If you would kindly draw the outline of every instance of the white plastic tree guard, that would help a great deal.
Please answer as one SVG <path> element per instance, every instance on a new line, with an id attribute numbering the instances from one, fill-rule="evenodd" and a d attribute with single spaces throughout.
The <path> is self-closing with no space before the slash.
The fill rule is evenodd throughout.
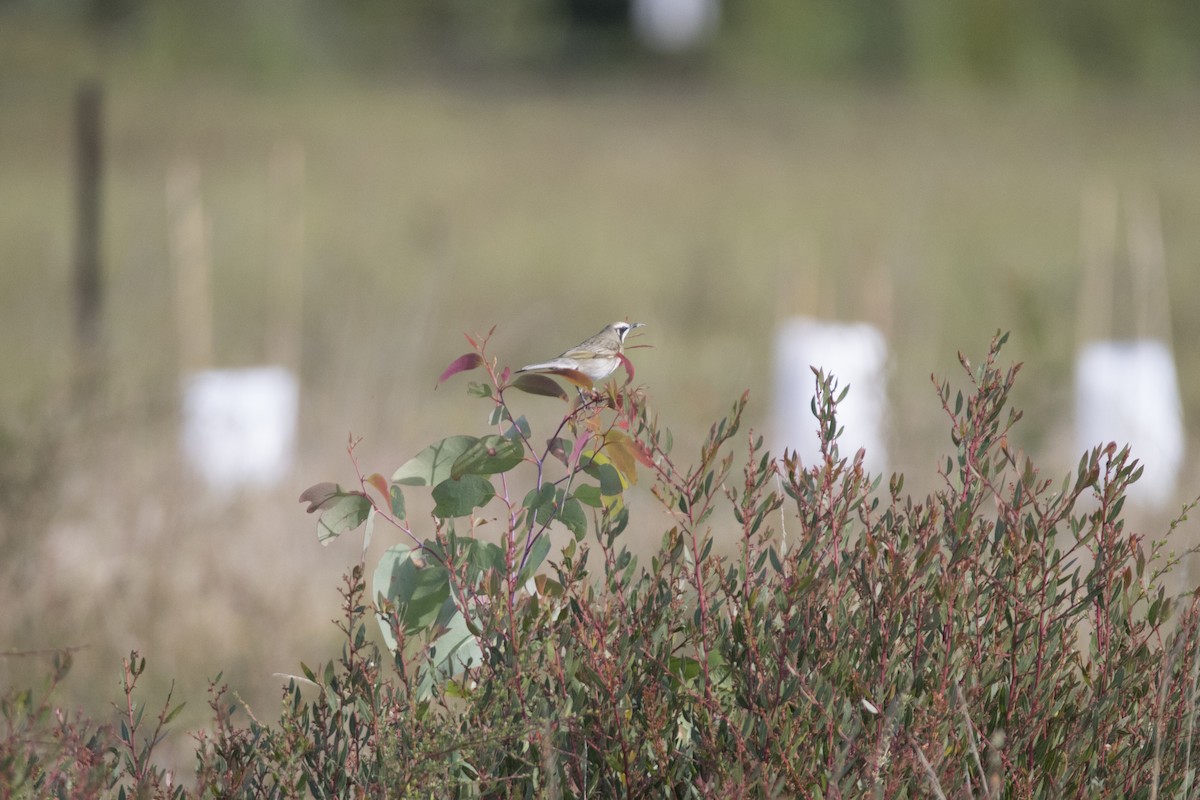
<path id="1" fill-rule="evenodd" d="M 685 51 L 698 46 L 714 33 L 720 16 L 719 0 L 633 0 L 631 7 L 632 24 L 637 37 L 648 47 L 656 51 L 672 53 Z"/>
<path id="2" fill-rule="evenodd" d="M 838 444 L 841 457 L 851 458 L 860 447 L 865 449 L 864 463 L 867 470 L 878 475 L 887 465 L 886 432 L 887 399 L 886 376 L 888 353 L 886 339 L 879 329 L 867 323 L 837 323 L 796 316 L 784 323 L 776 334 L 775 359 L 775 428 L 777 445 L 797 452 L 805 465 L 813 465 L 820 458 L 818 424 L 811 411 L 811 404 L 815 395 L 816 379 L 811 367 L 817 367 L 836 377 L 839 388 L 849 387 L 848 393 L 838 408 L 838 421 L 844 432 Z"/>
<path id="3" fill-rule="evenodd" d="M 1130 501 L 1160 509 L 1173 499 L 1185 452 L 1185 438 L 1182 409 L 1175 365 L 1170 348 L 1159 339 L 1143 338 L 1124 341 L 1097 341 L 1085 345 L 1077 356 L 1075 370 L 1076 446 L 1082 451 L 1111 441 L 1122 447 L 1127 444 L 1143 466 L 1142 480 L 1132 486 L 1129 493 Z"/>
<path id="4" fill-rule="evenodd" d="M 195 371 L 185 379 L 183 390 L 182 448 L 187 462 L 213 490 L 225 492 L 244 487 L 267 488 L 276 485 L 289 475 L 293 466 L 299 399 L 298 381 L 290 370 L 276 365 L 242 369 Z"/>

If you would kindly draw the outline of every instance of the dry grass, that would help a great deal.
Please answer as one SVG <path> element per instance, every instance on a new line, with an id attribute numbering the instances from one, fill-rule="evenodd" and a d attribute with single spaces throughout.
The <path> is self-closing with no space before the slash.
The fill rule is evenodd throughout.
<path id="1" fill-rule="evenodd" d="M 220 669 L 261 713 L 275 700 L 277 672 L 326 657 L 337 607 L 336 576 L 358 556 L 353 542 L 322 550 L 293 496 L 310 482 L 353 477 L 343 450 L 348 431 L 365 438 L 358 454 L 366 469 L 387 472 L 440 435 L 481 429 L 480 408 L 454 386 L 432 391 L 439 369 L 466 348 L 458 333 L 499 327 L 491 350 L 513 364 L 546 357 L 610 320 L 625 317 L 649 322 L 637 368 L 687 452 L 744 387 L 752 389 L 751 424 L 768 429 L 771 331 L 780 316 L 800 312 L 874 320 L 893 337 L 894 465 L 928 482 L 945 433 L 927 375 L 950 373 L 956 349 L 979 352 L 997 328 L 1014 330 L 1009 356 L 1029 362 L 1016 402 L 1028 409 L 1024 444 L 1069 466 L 1070 361 L 1074 346 L 1080 193 L 1086 181 L 1106 177 L 1123 187 L 1150 187 L 1161 197 L 1181 377 L 1189 419 L 1200 419 L 1200 289 L 1189 276 L 1200 257 L 1200 118 L 1194 98 L 907 96 L 818 87 L 754 90 L 682 84 L 467 84 L 426 79 L 370 84 L 340 80 L 283 88 L 249 88 L 220 81 L 148 79 L 118 68 L 107 82 L 107 165 L 104 216 L 107 364 L 103 395 L 86 419 L 69 410 L 71 214 L 68 129 L 72 79 L 7 70 L 0 80 L 0 332 L 9 345 L 0 352 L 0 468 L 6 485 L 0 541 L 9 552 L 4 640 L 19 648 L 91 643 L 79 660 L 79 699 L 98 706 L 117 694 L 118 655 L 137 645 L 161 681 L 176 675 L 190 699 Z M 263 357 L 272 302 L 269 161 L 273 147 L 294 140 L 307 152 L 301 453 L 294 480 L 278 491 L 228 502 L 209 498 L 177 460 L 175 425 L 177 370 L 165 203 L 166 172 L 180 156 L 197 160 L 213 228 L 216 358 L 221 365 L 253 364 Z M 17 680 L 21 663 L 3 660 L 0 678 Z"/>

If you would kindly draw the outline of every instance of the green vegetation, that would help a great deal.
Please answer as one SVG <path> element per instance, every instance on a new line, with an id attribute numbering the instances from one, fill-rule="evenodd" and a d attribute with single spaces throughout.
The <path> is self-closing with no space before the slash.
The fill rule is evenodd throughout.
<path id="1" fill-rule="evenodd" d="M 437 441 L 388 477 L 361 473 L 356 487 L 318 484 L 303 494 L 324 541 L 356 529 L 391 540 L 369 588 L 361 563 L 345 579 L 342 656 L 289 680 L 278 723 L 240 722 L 223 688 L 213 688 L 214 725 L 196 737 L 195 787 L 188 790 L 149 759 L 176 711 L 167 702 L 155 723 L 144 722 L 134 687 L 146 664 L 135 654 L 125 661 L 125 704 L 116 727 L 53 715 L 51 696 L 10 691 L 1 706 L 8 725 L 0 746 L 0 778 L 19 795 L 278 797 L 682 797 L 1035 796 L 1186 797 L 1194 793 L 1200 599 L 1169 595 L 1163 578 L 1179 561 L 1124 525 L 1124 492 L 1140 471 L 1126 449 L 1096 447 L 1064 481 L 1046 478 L 1008 442 L 1021 414 L 1008 406 L 1018 369 L 998 366 L 999 335 L 980 366 L 961 359 L 971 385 L 964 391 L 938 386 L 955 451 L 938 473 L 943 487 L 925 498 L 906 495 L 902 475 L 882 483 L 838 449 L 837 404 L 845 393 L 830 376 L 816 374 L 823 457 L 811 465 L 765 452 L 761 437 L 741 432 L 744 397 L 711 430 L 692 466 L 684 466 L 642 387 L 609 385 L 574 401 L 542 376 L 511 377 L 488 354 L 486 337 L 442 375 L 483 370 L 468 392 L 490 407 L 491 433 Z M 559 422 L 539 432 L 521 412 L 517 391 L 560 395 L 570 406 Z M 659 537 L 657 524 L 625 503 L 633 485 L 657 499 L 666 528 L 650 558 L 639 560 L 627 542 Z M 714 554 L 714 532 L 733 522 L 740 531 L 734 555 Z M 436 503 L 432 516 L 412 514 L 410 502 L 427 492 Z M 739 470 L 730 449 L 739 438 L 749 445 Z M 377 622 L 388 645 L 384 653 L 371 643 Z M 58 655 L 50 689 L 68 667 Z"/>
<path id="2" fill-rule="evenodd" d="M 672 421 L 679 453 L 697 453 L 710 420 L 750 386 L 741 427 L 770 435 L 771 336 L 780 320 L 796 312 L 875 322 L 889 335 L 892 463 L 916 498 L 938 490 L 945 431 L 927 377 L 953 369 L 955 348 L 1000 328 L 1017 331 L 1006 353 L 1025 364 L 1013 399 L 1028 415 L 1008 438 L 1054 475 L 1072 466 L 1070 373 L 1082 322 L 1128 335 L 1128 309 L 1117 303 L 1115 319 L 1078 320 L 1081 199 L 1087 187 L 1109 183 L 1125 197 L 1147 191 L 1160 201 L 1174 336 L 1191 442 L 1200 431 L 1200 282 L 1200 157 L 1191 12 L 1160 3 L 1128 25 L 1117 7 L 1039 7 L 1010 28 L 979 25 L 986 13 L 1021 15 L 1024 4 L 969 3 L 955 20 L 866 31 L 851 24 L 876 8 L 863 3 L 815 4 L 729 4 L 728 30 L 707 56 L 672 65 L 632 54 L 626 41 L 583 64 L 565 57 L 552 25 L 512 38 L 511 22 L 472 14 L 472 2 L 403 4 L 425 17 L 373 17 L 370 1 L 341 5 L 362 20 L 328 16 L 319 3 L 110 4 L 131 16 L 88 16 L 106 3 L 0 3 L 0 338 L 0 582 L 0 651 L 71 649 L 72 671 L 42 710 L 83 708 L 84 719 L 105 719 L 123 657 L 134 647 L 149 661 L 137 691 L 151 709 L 170 691 L 189 701 L 154 755 L 183 775 L 207 712 L 196 699 L 216 672 L 257 719 L 273 720 L 281 673 L 327 659 L 338 645 L 336 580 L 363 556 L 354 536 L 318 545 L 293 501 L 299 488 L 323 478 L 355 485 L 340 446 L 352 431 L 360 464 L 391 465 L 426 446 L 433 431 L 479 431 L 477 406 L 428 400 L 427 389 L 462 345 L 452 332 L 500 320 L 490 351 L 509 363 L 528 363 L 616 318 L 648 321 L 654 347 L 636 352 L 638 373 Z M 293 336 L 304 393 L 297 476 L 277 490 L 224 499 L 208 496 L 178 458 L 180 364 L 165 183 L 179 163 L 195 164 L 211 228 L 216 366 L 259 364 L 276 334 L 272 270 L 279 242 L 274 156 L 298 145 L 304 156 L 300 263 L 287 288 L 303 295 L 303 322 Z M 65 396 L 72 374 L 72 98 L 81 79 L 98 77 L 105 91 L 103 378 L 93 407 L 82 413 Z M 44 659 L 0 657 L 0 690 L 43 684 Z M 1116 68 L 1093 69 L 1062 45 L 1063 34 L 1108 49 Z M 658 529 L 622 539 L 643 565 L 659 551 Z M 652 497 L 638 487 L 624 493 L 634 520 L 658 520 Z M 995 54 L 960 72 L 974 49 L 952 31 L 968 24 Z M 740 525 L 714 524 L 714 554 L 736 555 Z M 890 43 L 868 63 L 865 39 L 919 33 L 923 47 Z M 1130 531 L 1164 531 L 1169 522 L 1122 508 Z M 537 431 L 559 422 L 544 402 L 525 411 Z M 426 34 L 436 25 L 451 42 L 482 41 L 500 51 L 450 47 Z M 374 565 L 396 541 L 377 533 L 365 559 Z M 422 518 L 436 503 L 409 491 L 407 514 Z M 1195 586 L 1182 568 L 1168 576 L 1174 588 Z M 1183 491 L 1195 493 L 1196 466 L 1187 464 Z M 545 7 L 513 4 L 547 25 Z M 1194 517 L 1179 530 L 1185 544 L 1196 540 Z M 555 522 L 552 561 L 568 532 Z M 1116 267 L 1127 266 L 1120 230 Z"/>

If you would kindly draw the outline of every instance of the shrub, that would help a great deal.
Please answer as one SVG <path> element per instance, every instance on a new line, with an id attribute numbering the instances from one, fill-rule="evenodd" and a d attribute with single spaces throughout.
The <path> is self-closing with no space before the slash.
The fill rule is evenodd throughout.
<path id="1" fill-rule="evenodd" d="M 6 657 L 51 658 L 51 671 L 42 691 L 10 689 L 0 699 L 0 712 L 4 725 L 0 735 L 0 797 L 61 798 L 179 798 L 186 796 L 183 788 L 175 784 L 172 774 L 153 763 L 151 756 L 183 704 L 172 708 L 169 695 L 151 730 L 143 724 L 144 707 L 133 701 L 137 683 L 146 665 L 135 651 L 121 664 L 125 705 L 116 707 L 118 723 L 99 723 L 54 707 L 51 701 L 54 690 L 70 671 L 73 649 L 59 651 L 6 653 Z"/>
<path id="2" fill-rule="evenodd" d="M 289 682 L 278 725 L 238 725 L 222 689 L 213 688 L 214 729 L 198 735 L 196 794 L 217 797 L 501 797 L 1191 796 L 1195 789 L 1198 600 L 1168 595 L 1164 579 L 1179 559 L 1124 525 L 1124 492 L 1141 472 L 1127 450 L 1111 444 L 1092 449 L 1062 484 L 1043 477 L 1007 440 L 1020 415 L 1006 406 L 1018 369 L 996 365 L 1005 338 L 999 335 L 977 369 L 963 359 L 971 387 L 959 392 L 938 384 L 955 451 L 941 470 L 942 488 L 923 499 L 906 496 L 902 475 L 883 481 L 840 452 L 836 407 L 846 390 L 818 371 L 813 409 L 821 430 L 821 458 L 811 464 L 765 452 L 761 437 L 740 434 L 744 395 L 710 432 L 693 467 L 679 463 L 641 388 L 611 385 L 571 397 L 546 376 L 512 375 L 487 357 L 485 336 L 442 376 L 482 370 L 467 391 L 488 405 L 492 434 L 443 438 L 387 477 L 361 474 L 354 488 L 321 483 L 304 493 L 324 540 L 362 527 L 365 541 L 385 530 L 394 539 L 368 581 L 364 564 L 345 578 L 342 656 Z M 670 518 L 659 547 L 643 565 L 627 544 L 651 535 L 646 519 L 633 520 L 625 498 L 634 484 L 654 497 Z M 514 390 L 557 396 L 570 403 L 554 429 L 538 437 L 517 410 Z M 414 495 L 428 493 L 433 514 L 409 515 Z M 134 789 L 146 783 L 114 760 L 113 769 Z M 714 537 L 737 540 L 732 555 L 714 554 Z M 743 440 L 747 449 L 739 471 L 730 452 Z"/>

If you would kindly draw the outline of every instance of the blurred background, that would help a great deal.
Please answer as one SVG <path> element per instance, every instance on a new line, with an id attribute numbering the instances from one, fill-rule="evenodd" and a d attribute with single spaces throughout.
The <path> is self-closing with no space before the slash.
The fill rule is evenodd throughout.
<path id="1" fill-rule="evenodd" d="M 1052 479 L 1068 474 L 1084 446 L 1137 433 L 1161 453 L 1156 488 L 1133 513 L 1155 535 L 1200 488 L 1195 454 L 1200 406 L 1200 5 L 1188 0 L 1129 2 L 748 0 L 272 0 L 266 1 L 0 0 L 0 643 L 5 652 L 80 645 L 64 702 L 100 713 L 118 696 L 119 658 L 136 646 L 147 658 L 150 703 L 171 685 L 191 705 L 183 727 L 204 721 L 204 686 L 219 670 L 260 719 L 272 719 L 282 673 L 335 656 L 338 577 L 360 557 L 358 535 L 322 548 L 296 496 L 312 482 L 356 480 L 347 440 L 362 471 L 388 474 L 432 440 L 486 430 L 487 405 L 466 396 L 462 377 L 434 391 L 437 374 L 468 347 L 461 334 L 494 331 L 489 353 L 512 367 L 553 356 L 618 318 L 648 323 L 632 359 L 684 461 L 745 388 L 751 391 L 749 423 L 778 445 L 808 418 L 809 365 L 836 342 L 850 344 L 836 369 L 865 397 L 859 429 L 883 472 L 905 471 L 909 491 L 933 491 L 951 441 L 930 374 L 965 386 L 956 351 L 978 362 L 998 328 L 1013 332 L 1004 358 L 1025 363 L 1014 401 L 1027 412 L 1014 437 Z M 0 687 L 42 674 L 37 657 L 0 657 Z M 517 398 L 535 426 L 562 413 L 555 400 Z M 653 549 L 666 522 L 647 504 L 638 545 Z M 377 530 L 374 551 L 394 541 Z"/>

